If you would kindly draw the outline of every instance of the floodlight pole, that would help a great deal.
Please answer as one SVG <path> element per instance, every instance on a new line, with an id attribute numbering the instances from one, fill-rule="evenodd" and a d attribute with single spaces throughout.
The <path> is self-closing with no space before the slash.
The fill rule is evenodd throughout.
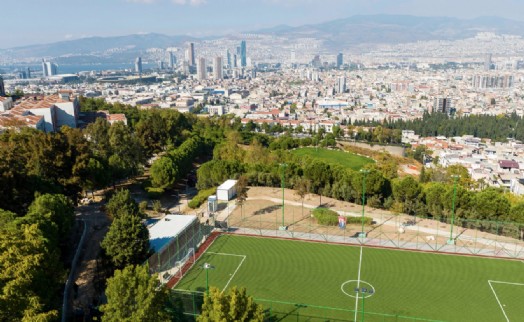
<path id="1" fill-rule="evenodd" d="M 282 196 L 282 221 L 281 230 L 286 230 L 285 222 L 284 218 L 285 208 L 285 200 L 284 202 L 285 194 L 285 169 L 287 166 L 287 164 L 286 163 L 282 163 L 280 164 L 281 170 L 281 176 Z"/>
<path id="2" fill-rule="evenodd" d="M 362 195 L 362 214 L 361 233 L 361 237 L 365 236 L 364 235 L 364 224 L 365 216 L 364 218 L 365 212 L 365 203 L 366 199 L 365 195 L 366 191 L 366 180 L 367 174 L 370 172 L 367 170 L 361 169 L 360 171 L 363 175 Z"/>
<path id="3" fill-rule="evenodd" d="M 209 270 L 211 269 L 215 269 L 213 268 L 215 267 L 208 263 L 204 263 L 202 267 L 206 270 L 206 295 L 209 296 Z"/>
<path id="4" fill-rule="evenodd" d="M 455 212 L 455 205 L 457 186 L 457 181 L 459 177 L 458 175 L 453 175 L 452 177 L 454 180 L 454 187 L 452 203 L 452 213 L 451 222 L 450 235 L 449 239 L 448 244 L 454 244 L 453 235 L 453 231 Z"/>
<path id="5" fill-rule="evenodd" d="M 206 269 L 206 295 L 209 296 L 209 269 Z"/>

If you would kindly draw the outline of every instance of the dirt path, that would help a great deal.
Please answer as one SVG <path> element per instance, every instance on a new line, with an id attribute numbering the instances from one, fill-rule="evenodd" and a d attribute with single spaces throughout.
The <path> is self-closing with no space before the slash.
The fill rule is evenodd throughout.
<path id="1" fill-rule="evenodd" d="M 82 219 L 86 221 L 87 227 L 86 243 L 82 251 L 82 260 L 77 268 L 77 272 L 75 282 L 77 290 L 73 303 L 73 309 L 80 309 L 86 313 L 91 305 L 97 305 L 100 283 L 96 279 L 98 268 L 97 260 L 100 253 L 100 243 L 107 233 L 110 223 L 110 221 L 106 214 L 100 210 L 103 202 L 97 202 L 89 205 L 82 206 L 77 208 L 77 219 Z"/>

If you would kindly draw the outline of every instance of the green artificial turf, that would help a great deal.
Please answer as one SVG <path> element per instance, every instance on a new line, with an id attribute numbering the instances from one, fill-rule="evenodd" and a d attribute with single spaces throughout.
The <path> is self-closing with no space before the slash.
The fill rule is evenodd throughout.
<path id="1" fill-rule="evenodd" d="M 298 156 L 309 156 L 313 158 L 321 160 L 333 164 L 337 164 L 346 168 L 355 170 L 359 170 L 366 164 L 375 162 L 372 159 L 347 152 L 336 150 L 309 148 L 300 148 L 292 151 L 292 153 Z"/>
<path id="2" fill-rule="evenodd" d="M 521 321 L 524 316 L 524 305 L 520 304 L 524 296 L 524 264 L 520 261 L 370 248 L 362 247 L 361 280 L 369 284 L 360 284 L 368 288 L 364 302 L 365 312 L 365 321 L 411 321 L 410 317 L 425 320 L 452 321 L 506 321 L 498 299 L 510 321 Z M 228 235 L 219 237 L 180 282 L 175 289 L 206 291 L 206 271 L 200 267 L 206 262 L 216 267 L 208 272 L 210 285 L 221 289 L 244 285 L 249 293 L 282 321 L 354 321 L 355 298 L 343 293 L 342 284 L 351 280 L 357 280 L 360 251 L 358 246 L 326 244 L 310 242 Z M 354 282 L 344 285 L 344 292 L 354 295 Z M 362 300 L 358 300 L 357 320 L 361 321 Z M 374 294 L 370 293 L 370 285 L 374 288 Z M 329 307 L 332 309 L 321 309 L 316 307 Z M 514 284 L 505 284 L 500 281 Z"/>

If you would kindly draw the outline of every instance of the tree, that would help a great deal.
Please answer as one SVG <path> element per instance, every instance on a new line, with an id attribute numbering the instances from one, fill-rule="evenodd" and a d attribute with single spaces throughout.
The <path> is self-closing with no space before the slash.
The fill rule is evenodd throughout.
<path id="1" fill-rule="evenodd" d="M 149 274 L 147 265 L 143 266 L 128 266 L 121 270 L 116 270 L 113 277 L 108 279 L 105 293 L 107 297 L 107 304 L 101 306 L 101 310 L 104 314 L 101 320 L 109 322 L 139 322 L 143 321 L 150 322 L 159 322 L 168 321 L 169 317 L 164 308 L 168 298 L 168 291 L 164 286 L 160 286 L 156 274 L 152 275 Z"/>
<path id="2" fill-rule="evenodd" d="M 237 287 L 231 288 L 228 294 L 224 294 L 217 287 L 211 287 L 210 290 L 209 295 L 205 295 L 201 315 L 196 318 L 198 322 L 232 321 L 247 321 L 260 322 L 264 321 L 264 314 L 263 307 L 255 302 L 252 297 L 247 295 L 245 288 L 238 289 Z"/>
<path id="3" fill-rule="evenodd" d="M 236 186 L 237 200 L 237 204 L 240 205 L 241 209 L 241 215 L 243 218 L 243 205 L 247 198 L 247 186 L 248 182 L 247 181 L 247 177 L 244 175 L 242 175 L 238 178 Z"/>
<path id="4" fill-rule="evenodd" d="M 58 256 L 50 250 L 46 244 L 46 240 L 36 225 L 23 225 L 19 228 L 0 231 L 0 321 L 52 321 L 58 317 L 58 311 L 50 309 L 50 302 L 54 301 L 59 285 L 58 275 L 63 271 L 57 266 Z"/>
<path id="5" fill-rule="evenodd" d="M 36 221 L 42 219 L 56 225 L 57 229 L 57 236 L 62 242 L 67 239 L 74 221 L 74 207 L 71 201 L 66 196 L 58 194 L 44 194 L 36 198 L 30 206 L 26 218 L 32 218 Z M 49 238 L 51 236 L 45 236 Z"/>
<path id="6" fill-rule="evenodd" d="M 128 265 L 140 265 L 150 256 L 149 232 L 146 226 L 142 224 L 142 220 L 138 215 L 130 213 L 120 213 L 118 217 L 112 223 L 107 234 L 101 244 L 101 246 L 110 257 L 115 267 L 122 268 Z"/>
<path id="7" fill-rule="evenodd" d="M 397 202 L 401 204 L 404 212 L 410 215 L 416 216 L 420 200 L 422 190 L 418 182 L 411 176 L 407 176 L 401 179 L 394 179 L 392 188 L 393 192 L 393 196 Z"/>
<path id="8" fill-rule="evenodd" d="M 308 194 L 311 187 L 311 181 L 303 177 L 300 177 L 295 183 L 295 187 L 294 187 L 296 191 L 295 193 L 299 196 L 300 196 L 302 204 L 302 217 L 304 217 L 304 199 L 307 194 Z"/>
<path id="9" fill-rule="evenodd" d="M 139 209 L 137 204 L 135 200 L 131 196 L 130 191 L 126 189 L 121 189 L 116 191 L 110 199 L 106 206 L 106 211 L 109 216 L 114 218 L 118 217 L 120 213 L 133 214 L 139 214 Z"/>
<path id="10" fill-rule="evenodd" d="M 151 181 L 154 187 L 156 187 L 164 189 L 172 186 L 175 182 L 178 174 L 178 170 L 176 166 L 173 162 L 171 158 L 167 157 L 162 157 L 155 161 L 151 167 L 150 171 L 151 177 Z"/>

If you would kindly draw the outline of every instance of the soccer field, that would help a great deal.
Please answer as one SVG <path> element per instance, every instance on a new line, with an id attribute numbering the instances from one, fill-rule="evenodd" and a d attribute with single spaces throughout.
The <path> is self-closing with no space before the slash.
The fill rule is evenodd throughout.
<path id="1" fill-rule="evenodd" d="M 362 305 L 364 305 L 364 321 L 403 321 L 416 320 L 408 317 L 429 321 L 523 321 L 524 307 L 521 303 L 524 298 L 524 263 L 519 261 L 369 248 L 356 246 L 342 245 L 230 235 L 221 235 L 177 285 L 176 289 L 204 291 L 206 287 L 206 271 L 200 267 L 206 262 L 215 268 L 207 271 L 210 285 L 224 290 L 236 285 L 246 287 L 249 293 L 282 321 L 345 321 L 362 320 Z M 356 291 L 361 256 L 360 286 L 361 293 L 358 300 Z"/>
<path id="2" fill-rule="evenodd" d="M 362 156 L 351 153 L 338 150 L 332 150 L 320 148 L 318 149 L 309 147 L 292 150 L 291 152 L 296 155 L 301 156 L 309 156 L 313 158 L 321 160 L 329 163 L 339 165 L 345 168 L 355 170 L 359 170 L 365 165 L 369 163 L 375 163 L 372 159 Z"/>

